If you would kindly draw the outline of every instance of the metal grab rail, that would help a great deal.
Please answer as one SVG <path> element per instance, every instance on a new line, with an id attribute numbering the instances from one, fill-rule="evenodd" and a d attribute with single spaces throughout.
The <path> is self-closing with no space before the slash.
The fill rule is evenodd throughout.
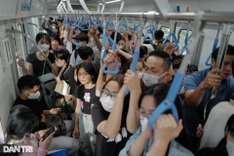
<path id="1" fill-rule="evenodd" d="M 206 66 L 211 66 L 211 63 L 208 62 L 210 61 L 212 56 L 212 52 L 218 47 L 219 37 L 220 32 L 221 28 L 221 24 L 219 24 L 217 33 L 216 34 L 216 38 L 214 40 L 212 51 L 208 56 L 205 62 Z"/>
<path id="2" fill-rule="evenodd" d="M 6 32 L 13 33 L 17 33 L 22 35 L 31 41 L 33 44 L 39 51 L 45 59 L 51 68 L 54 74 L 57 75 L 58 75 L 58 74 L 54 68 L 53 68 L 52 64 L 49 59 L 48 59 L 44 53 L 38 46 L 35 42 L 35 41 L 31 39 L 28 35 L 23 32 L 18 30 L 6 29 L 5 30 Z"/>
<path id="3" fill-rule="evenodd" d="M 208 11 L 210 12 L 204 12 L 204 14 L 201 18 L 201 21 L 204 22 L 214 22 L 219 23 L 217 22 L 226 23 L 234 23 L 234 12 L 212 12 Z M 195 16 L 196 18 L 196 14 L 195 12 L 177 13 L 169 12 L 165 14 L 166 18 L 166 19 L 170 20 L 185 21 L 194 21 Z M 115 17 L 116 13 L 111 12 L 99 13 L 95 13 L 89 14 L 80 12 L 79 15 L 96 16 L 102 16 L 102 15 L 106 17 Z M 122 17 L 136 18 L 142 15 L 138 12 L 121 12 L 117 14 L 119 15 L 117 16 Z M 143 18 L 149 17 L 150 16 L 155 18 L 155 20 L 166 20 L 157 12 L 146 12 L 144 13 L 143 14 Z M 77 12 L 76 14 L 70 13 L 63 13 L 63 15 L 77 15 Z M 61 15 L 59 14 L 49 14 L 52 15 Z"/>
<path id="4" fill-rule="evenodd" d="M 195 23 L 194 34 L 191 39 L 191 41 L 188 47 L 187 52 L 188 53 L 184 58 L 179 69 L 178 70 L 167 95 L 166 99 L 163 100 L 158 106 L 153 113 L 149 119 L 149 126 L 152 130 L 154 128 L 154 124 L 155 122 L 161 114 L 168 110 L 171 110 L 174 117 L 177 122 L 178 122 L 178 118 L 179 120 L 177 109 L 174 103 L 177 96 L 177 94 L 182 83 L 187 66 L 194 50 L 198 42 L 201 35 L 201 31 L 204 27 L 204 23 L 201 23 L 201 19 L 203 14 L 201 11 L 200 13 L 198 13 L 194 23 Z"/>

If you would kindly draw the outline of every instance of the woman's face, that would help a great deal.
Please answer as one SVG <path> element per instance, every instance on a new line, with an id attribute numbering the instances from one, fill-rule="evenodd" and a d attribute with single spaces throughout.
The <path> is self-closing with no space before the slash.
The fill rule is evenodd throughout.
<path id="1" fill-rule="evenodd" d="M 52 42 L 51 40 L 51 45 L 53 50 L 58 50 L 59 48 L 59 42 L 55 40 L 53 40 Z"/>
<path id="2" fill-rule="evenodd" d="M 143 66 L 144 68 L 143 63 L 144 62 L 138 61 L 137 65 L 136 72 L 142 72 L 143 70 Z"/>
<path id="3" fill-rule="evenodd" d="M 49 40 L 45 38 L 41 38 L 38 43 L 39 44 L 45 44 L 50 45 L 50 44 Z"/>
<path id="4" fill-rule="evenodd" d="M 92 82 L 92 76 L 82 67 L 81 67 L 78 72 L 78 79 L 80 83 L 84 85 L 84 84 L 88 84 L 88 83 Z"/>
<path id="5" fill-rule="evenodd" d="M 155 104 L 154 97 L 151 95 L 147 95 L 145 96 L 144 96 L 141 103 L 141 107 L 139 109 L 139 113 L 140 115 L 148 118 L 149 120 L 149 118 L 152 114 L 156 107 Z"/>
<path id="6" fill-rule="evenodd" d="M 63 59 L 60 59 L 55 56 L 56 65 L 59 67 L 61 67 L 67 62 Z"/>
<path id="7" fill-rule="evenodd" d="M 104 89 L 103 93 L 102 94 L 102 95 L 107 96 L 111 96 L 111 97 L 114 101 L 116 97 L 118 92 L 119 92 L 120 88 L 118 83 L 115 81 L 112 81 L 108 82 Z"/>

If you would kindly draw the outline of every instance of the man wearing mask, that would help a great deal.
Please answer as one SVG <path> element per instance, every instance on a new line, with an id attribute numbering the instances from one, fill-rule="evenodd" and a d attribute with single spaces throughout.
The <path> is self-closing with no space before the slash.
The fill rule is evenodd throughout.
<path id="1" fill-rule="evenodd" d="M 162 51 L 154 51 L 149 54 L 149 56 L 146 60 L 145 64 L 145 68 L 142 73 L 138 73 L 138 75 L 142 80 L 144 84 L 146 87 L 150 87 L 152 85 L 159 83 L 170 83 L 172 79 L 171 80 L 171 75 L 169 71 L 171 66 L 171 61 L 169 56 L 166 52 Z M 140 94 L 135 94 L 134 92 L 135 97 L 131 97 L 127 117 L 127 124 L 129 132 L 134 133 L 137 129 L 139 126 L 139 120 L 137 116 L 136 111 L 138 108 L 138 101 Z M 132 90 L 141 91 L 140 82 L 141 81 L 137 82 L 135 79 L 137 75 L 133 72 L 129 70 L 128 70 L 125 76 L 129 77 L 127 81 L 131 82 L 135 81 L 134 86 L 135 88 Z M 105 57 L 104 61 L 111 63 L 115 60 L 115 57 L 113 53 L 110 53 Z"/>
<path id="2" fill-rule="evenodd" d="M 42 130 L 48 128 L 47 126 L 46 128 L 46 116 L 51 115 L 57 115 L 60 109 L 61 108 L 56 108 L 48 109 L 44 99 L 41 95 L 39 90 L 40 88 L 40 81 L 35 77 L 31 75 L 26 75 L 21 77 L 18 81 L 17 85 L 20 93 L 19 94 L 13 105 L 13 106 L 18 105 L 23 105 L 27 107 L 32 110 L 32 111 L 38 118 L 40 122 L 39 127 L 37 127 L 37 130 Z M 77 151 L 79 147 L 79 143 L 78 140 L 67 136 L 58 136 L 53 138 L 51 143 L 48 149 L 49 150 L 67 149 L 69 154 L 74 155 Z M 66 134 L 68 135 L 71 130 L 72 130 L 73 126 L 73 122 L 68 120 L 64 120 L 66 127 Z"/>
<path id="3" fill-rule="evenodd" d="M 148 55 L 150 56 L 146 59 L 145 66 L 144 70 L 142 74 L 142 79 L 146 87 L 148 87 L 154 84 L 159 83 L 169 83 L 171 80 L 171 75 L 169 72 L 171 65 L 171 61 L 169 55 L 163 51 L 153 51 Z"/>

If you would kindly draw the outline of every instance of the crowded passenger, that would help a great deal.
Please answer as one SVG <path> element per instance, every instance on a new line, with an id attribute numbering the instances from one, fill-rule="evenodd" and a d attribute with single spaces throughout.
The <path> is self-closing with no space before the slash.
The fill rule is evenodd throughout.
<path id="1" fill-rule="evenodd" d="M 203 113 L 205 106 L 209 99 L 211 95 L 211 88 L 218 87 L 217 93 L 216 97 L 223 101 L 229 101 L 234 98 L 234 83 L 233 78 L 231 78 L 232 67 L 232 63 L 234 59 L 234 48 L 232 45 L 228 45 L 227 51 L 223 61 L 223 68 L 221 69 L 216 68 L 216 63 L 218 52 L 219 52 L 219 48 L 213 51 L 212 56 L 212 61 L 211 59 L 212 64 L 211 68 L 208 68 L 188 75 L 186 79 L 184 84 L 185 92 L 185 105 L 186 114 L 185 123 L 185 127 L 187 134 L 190 139 L 191 143 L 193 143 L 194 147 L 193 151 L 195 151 L 198 145 L 199 139 L 196 134 L 197 128 L 203 121 Z"/>
<path id="2" fill-rule="evenodd" d="M 58 115 L 60 112 L 60 108 L 56 108 L 48 109 L 48 107 L 44 99 L 39 90 L 40 88 L 40 81 L 35 77 L 30 75 L 26 75 L 21 77 L 18 81 L 17 85 L 20 92 L 18 96 L 13 105 L 13 106 L 22 105 L 28 107 L 37 118 L 40 123 L 36 128 L 38 128 L 35 130 L 39 130 L 46 129 L 49 124 L 48 122 L 50 117 Z M 49 150 L 66 149 L 67 149 L 69 154 L 74 154 L 78 151 L 79 145 L 79 143 L 77 139 L 72 139 L 74 138 L 70 137 L 72 131 L 74 127 L 74 123 L 70 120 L 64 120 L 65 126 L 65 135 L 68 135 L 66 136 L 61 136 L 54 137 L 49 147 Z"/>

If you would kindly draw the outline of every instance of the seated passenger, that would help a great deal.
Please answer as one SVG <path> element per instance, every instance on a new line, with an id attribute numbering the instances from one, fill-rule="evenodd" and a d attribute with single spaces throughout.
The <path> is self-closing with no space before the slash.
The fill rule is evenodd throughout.
<path id="1" fill-rule="evenodd" d="M 203 123 L 203 112 L 207 102 L 208 102 L 210 94 L 210 89 L 214 87 L 218 87 L 217 93 L 216 97 L 223 101 L 229 101 L 234 98 L 234 82 L 232 77 L 230 77 L 232 70 L 232 63 L 234 59 L 234 46 L 228 45 L 227 51 L 223 61 L 224 63 L 222 69 L 215 68 L 217 56 L 218 54 L 219 48 L 213 51 L 212 56 L 212 67 L 188 75 L 184 83 L 185 95 L 185 105 L 184 105 L 186 113 L 185 120 L 185 128 L 186 132 L 194 146 L 194 151 L 198 145 L 199 139 L 196 135 L 196 131 L 199 124 Z"/>
<path id="2" fill-rule="evenodd" d="M 120 152 L 120 156 L 132 156 L 141 155 L 145 156 L 152 146 L 152 148 L 157 141 L 152 137 L 158 135 L 157 128 L 157 126 L 154 132 L 149 128 L 148 124 L 148 120 L 150 116 L 151 116 L 153 112 L 162 101 L 166 98 L 169 87 L 168 85 L 161 83 L 163 84 L 156 84 L 150 87 L 145 91 L 141 94 L 138 104 L 138 109 L 136 112 L 137 115 L 140 120 L 140 125 L 137 131 L 131 136 L 126 145 L 124 149 Z M 175 155 L 186 156 L 193 156 L 192 152 L 188 150 L 189 148 L 188 140 L 187 140 L 184 129 L 180 134 L 180 132 L 182 128 L 182 121 L 179 121 L 179 127 L 180 127 L 178 131 L 179 136 L 174 139 L 176 140 L 172 140 L 166 155 L 171 156 Z M 179 116 L 179 118 L 183 118 L 182 112 L 182 108 L 178 99 L 174 102 L 177 108 Z M 161 142 L 162 141 L 170 141 L 165 138 L 165 140 L 162 138 Z M 157 120 L 156 123 L 158 122 Z M 159 126 L 161 125 L 156 125 Z"/>
<path id="3" fill-rule="evenodd" d="M 17 85 L 20 92 L 20 93 L 14 103 L 13 106 L 18 105 L 23 105 L 27 107 L 32 110 L 32 111 L 37 117 L 40 122 L 40 127 L 36 127 L 39 128 L 36 130 L 46 129 L 46 116 L 51 115 L 55 115 L 59 113 L 60 108 L 53 108 L 49 110 L 45 102 L 43 96 L 42 98 L 39 91 L 40 87 L 40 81 L 35 77 L 30 75 L 26 75 L 21 77 L 18 81 Z M 49 147 L 49 150 L 63 149 L 67 149 L 69 153 L 74 154 L 78 151 L 79 144 L 78 140 L 68 137 L 71 132 L 73 128 L 73 122 L 70 120 L 64 120 L 66 127 L 66 135 L 68 136 L 62 136 L 54 137 Z"/>
<path id="4" fill-rule="evenodd" d="M 8 133 L 7 142 L 8 144 L 12 144 L 20 146 L 29 146 L 33 148 L 33 149 L 32 153 L 23 153 L 23 152 L 19 155 L 26 156 L 45 156 L 47 155 L 47 151 L 53 137 L 54 133 L 50 134 L 50 136 L 45 139 L 42 139 L 42 137 L 46 132 L 48 130 L 42 130 L 37 132 L 33 134 L 32 132 L 35 130 L 39 123 L 38 119 L 30 109 L 21 105 L 18 105 L 18 107 L 15 107 L 10 114 L 9 119 L 8 117 L 7 135 Z"/>
<path id="5" fill-rule="evenodd" d="M 204 148 L 199 151 L 196 155 L 197 156 L 233 156 L 234 154 L 234 113 L 228 120 L 226 124 L 225 128 L 223 132 L 225 136 L 220 141 L 217 146 L 216 146 L 212 148 Z"/>

